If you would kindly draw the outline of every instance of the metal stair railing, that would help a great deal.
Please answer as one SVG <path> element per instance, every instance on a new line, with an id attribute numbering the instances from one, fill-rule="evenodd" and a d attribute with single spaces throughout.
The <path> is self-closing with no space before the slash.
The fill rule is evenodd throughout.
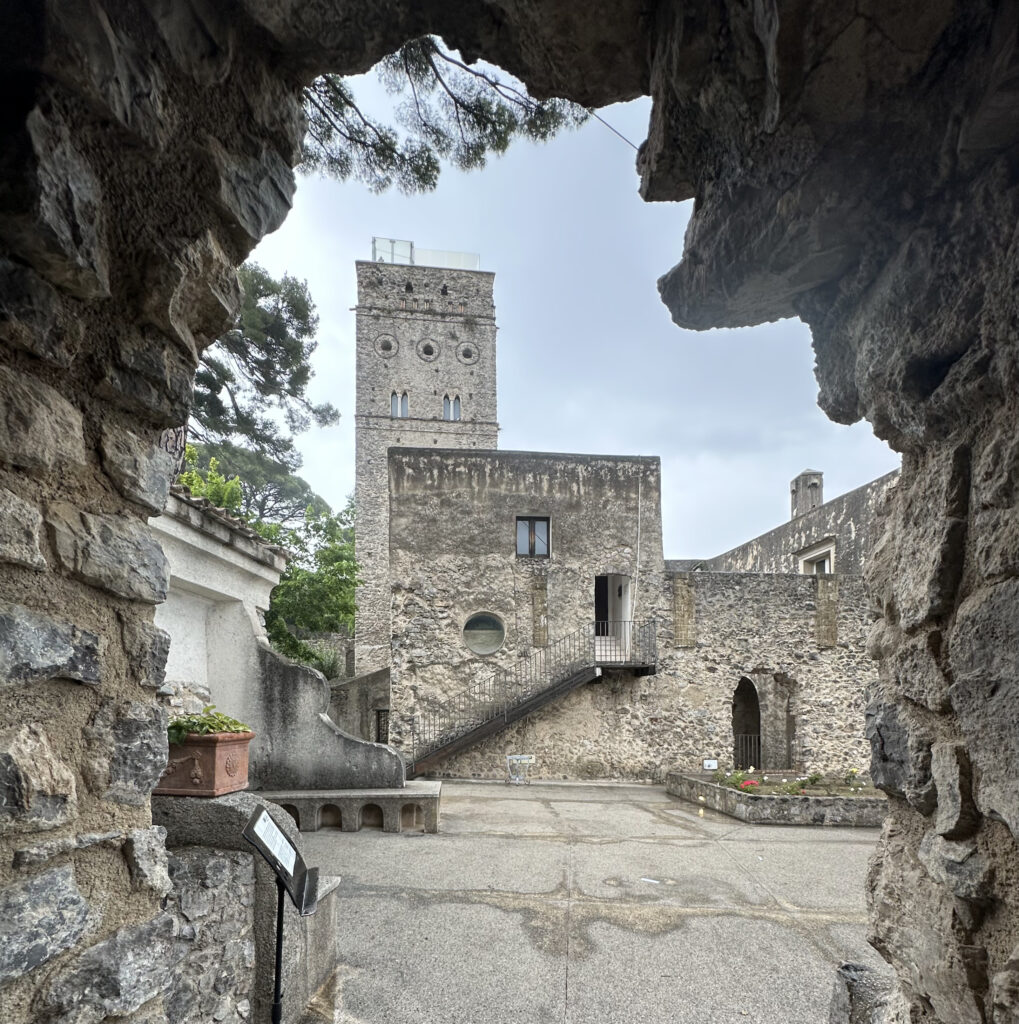
<path id="1" fill-rule="evenodd" d="M 432 710 L 414 715 L 411 721 L 410 749 L 404 751 L 405 763 L 412 765 L 477 728 L 499 718 L 507 719 L 510 712 L 532 698 L 585 670 L 603 664 L 650 665 L 656 663 L 656 622 L 648 620 L 637 624 L 628 621 L 592 623 L 533 652 L 510 668 L 494 670 L 492 674 L 457 693 Z"/>

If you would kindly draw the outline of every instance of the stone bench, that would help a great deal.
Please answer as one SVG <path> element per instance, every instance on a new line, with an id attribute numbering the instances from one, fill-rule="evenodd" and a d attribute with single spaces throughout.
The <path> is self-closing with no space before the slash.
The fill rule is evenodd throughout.
<path id="1" fill-rule="evenodd" d="M 366 828 L 376 828 L 392 833 L 419 831 L 438 833 L 441 782 L 412 780 L 402 788 L 353 789 L 335 790 L 284 790 L 260 791 L 257 795 L 280 806 L 289 813 L 301 832 L 314 832 L 330 827 L 345 832 L 354 832 Z"/>

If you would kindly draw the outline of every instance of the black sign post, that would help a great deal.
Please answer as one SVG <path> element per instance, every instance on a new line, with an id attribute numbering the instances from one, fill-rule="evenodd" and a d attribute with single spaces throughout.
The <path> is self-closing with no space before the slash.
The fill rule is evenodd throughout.
<path id="1" fill-rule="evenodd" d="M 282 832 L 264 807 L 259 807 L 251 816 L 242 832 L 243 837 L 259 851 L 275 872 L 277 889 L 277 922 L 274 997 L 270 1024 L 282 1024 L 282 968 L 284 893 L 288 893 L 300 916 L 308 916 L 314 913 L 317 905 L 319 868 L 308 868 L 298 852 Z"/>

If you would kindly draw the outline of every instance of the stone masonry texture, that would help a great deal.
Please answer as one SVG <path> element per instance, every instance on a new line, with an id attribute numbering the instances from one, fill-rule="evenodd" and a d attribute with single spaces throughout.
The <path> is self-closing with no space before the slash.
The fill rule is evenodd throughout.
<path id="1" fill-rule="evenodd" d="M 390 641 L 388 551 L 389 523 L 387 450 L 392 446 L 493 449 L 497 446 L 496 333 L 492 273 L 360 261 L 356 264 L 358 288 L 356 319 L 357 372 L 356 443 L 356 546 L 361 582 L 357 594 L 356 673 L 363 674 L 388 666 Z M 461 420 L 444 420 L 444 398 L 461 400 Z M 392 417 L 391 397 L 395 392 L 400 402 L 406 393 L 409 416 Z"/>
<path id="2" fill-rule="evenodd" d="M 436 772 L 453 777 L 505 777 L 507 753 L 535 754 L 535 777 L 661 779 L 670 768 L 696 772 L 706 757 L 731 767 L 734 759 L 732 700 L 741 678 L 750 679 L 760 700 L 764 768 L 780 770 L 865 771 L 869 754 L 862 728 L 867 685 L 875 679 L 872 663 L 865 652 L 870 613 L 860 577 L 665 571 L 662 557 L 658 459 L 505 452 L 416 451 L 403 448 L 390 451 L 390 556 L 393 642 L 391 738 L 406 746 L 414 714 L 426 714 L 471 683 L 481 683 L 560 639 L 590 629 L 595 617 L 595 576 L 606 575 L 628 579 L 634 600 L 610 618 L 657 621 L 658 657 L 655 675 L 613 669 L 486 741 L 446 759 Z M 478 656 L 467 647 L 462 630 L 469 616 L 481 612 L 495 615 L 505 624 L 505 643 L 492 655 Z M 549 558 L 519 557 L 515 547 L 515 522 L 518 515 L 548 517 L 552 550 Z"/>
<path id="3" fill-rule="evenodd" d="M 1019 362 L 1016 351 L 1019 190 L 1019 12 L 1007 2 L 943 0 L 847 5 L 830 0 L 638 4 L 633 0 L 542 5 L 400 1 L 375 7 L 339 2 L 226 0 L 165 4 L 15 0 L 4 12 L 0 67 L 5 100 L 0 187 L 0 487 L 48 518 L 53 503 L 73 507 L 82 523 L 106 524 L 125 553 L 123 522 L 145 514 L 125 493 L 152 493 L 107 474 L 100 439 L 112 428 L 138 437 L 138 468 L 159 430 L 186 421 L 197 352 L 227 323 L 238 302 L 233 269 L 289 209 L 301 136 L 300 89 L 318 73 L 362 73 L 405 40 L 428 33 L 519 75 L 537 96 L 560 95 L 594 107 L 650 93 L 653 102 L 647 138 L 637 157 L 643 196 L 650 201 L 696 200 L 679 261 L 658 284 L 676 323 L 701 330 L 800 316 L 811 328 L 822 409 L 838 423 L 866 419 L 903 457 L 902 473 L 866 562 L 877 619 L 869 641 L 881 674 L 869 695 L 875 765 L 886 771 L 890 811 L 869 881 L 873 941 L 894 967 L 912 1024 L 1002 1024 L 1019 1016 L 1019 903 L 1016 896 L 1019 769 L 1015 691 L 1019 681 Z M 111 800 L 80 735 L 111 707 L 158 703 L 124 649 L 131 622 L 151 621 L 153 591 L 111 589 L 109 576 L 60 557 L 50 531 L 39 531 L 40 556 L 0 562 L 3 602 L 97 639 L 99 686 L 53 677 L 1 680 L 0 731 L 34 725 L 75 779 L 79 816 L 45 835 L 61 838 L 149 827 L 148 806 Z M 152 889 L 133 890 L 122 853 L 102 842 L 73 847 L 58 863 L 15 868 L 7 832 L 0 836 L 0 900 L 20 905 L 27 883 L 52 889 L 52 907 L 74 905 L 65 865 L 91 908 L 86 931 L 64 925 L 49 960 L 0 983 L 8 1021 L 135 1019 L 162 1024 L 171 927 Z M 97 971 L 114 962 L 116 993 L 99 996 Z M 3 649 L 11 664 L 33 664 L 34 650 Z"/>

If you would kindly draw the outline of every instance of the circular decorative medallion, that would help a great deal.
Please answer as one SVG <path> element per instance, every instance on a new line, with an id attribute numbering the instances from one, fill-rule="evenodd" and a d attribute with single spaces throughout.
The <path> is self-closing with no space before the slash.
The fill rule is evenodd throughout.
<path id="1" fill-rule="evenodd" d="M 375 351 L 384 358 L 391 358 L 398 352 L 399 346 L 397 339 L 391 334 L 379 334 L 375 339 L 374 344 Z"/>
<path id="2" fill-rule="evenodd" d="M 479 358 L 479 353 L 477 345 L 472 342 L 463 342 L 457 348 L 456 353 L 458 360 L 465 364 L 470 365 L 476 363 Z"/>
<path id="3" fill-rule="evenodd" d="M 237 774 L 239 767 L 239 762 L 236 755 L 230 754 L 232 755 L 228 755 L 224 763 L 224 768 L 228 776 L 233 777 Z"/>
<path id="4" fill-rule="evenodd" d="M 434 361 L 440 355 L 440 347 L 437 341 L 430 338 L 425 338 L 417 343 L 417 352 L 420 358 L 427 362 Z"/>

